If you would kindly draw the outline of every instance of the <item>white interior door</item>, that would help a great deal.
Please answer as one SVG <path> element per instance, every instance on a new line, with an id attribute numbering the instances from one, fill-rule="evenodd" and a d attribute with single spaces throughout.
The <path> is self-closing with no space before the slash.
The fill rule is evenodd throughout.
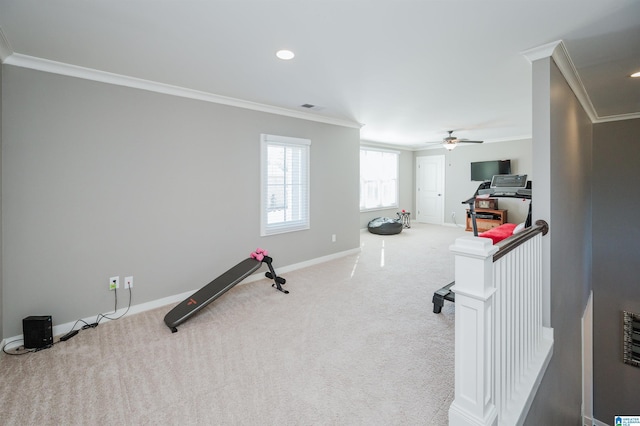
<path id="1" fill-rule="evenodd" d="M 423 223 L 440 224 L 444 224 L 444 173 L 445 155 L 439 155 L 437 156 L 429 156 L 417 157 L 416 162 L 416 220 Z"/>

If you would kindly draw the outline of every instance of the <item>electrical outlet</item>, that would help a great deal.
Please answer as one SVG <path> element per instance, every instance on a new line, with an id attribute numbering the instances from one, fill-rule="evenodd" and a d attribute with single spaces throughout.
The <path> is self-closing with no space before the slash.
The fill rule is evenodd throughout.
<path id="1" fill-rule="evenodd" d="M 456 213 L 454 210 L 451 214 L 451 216 L 453 219 L 454 217 L 455 219 Z"/>
<path id="2" fill-rule="evenodd" d="M 114 290 L 118 288 L 119 288 L 119 276 L 113 276 L 115 277 L 111 277 L 109 281 L 109 290 Z"/>
<path id="3" fill-rule="evenodd" d="M 124 289 L 128 289 L 133 287 L 133 276 L 126 276 L 124 280 Z"/>
<path id="4" fill-rule="evenodd" d="M 336 242 L 336 234 L 332 234 L 332 242 Z"/>

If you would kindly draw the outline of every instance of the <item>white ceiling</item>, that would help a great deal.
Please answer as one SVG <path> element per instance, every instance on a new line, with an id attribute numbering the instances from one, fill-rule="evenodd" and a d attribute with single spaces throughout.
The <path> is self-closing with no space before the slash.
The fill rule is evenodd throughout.
<path id="1" fill-rule="evenodd" d="M 0 57 L 10 65 L 13 57 L 34 57 L 233 98 L 362 124 L 361 139 L 416 148 L 444 138 L 447 130 L 456 130 L 454 136 L 487 142 L 531 138 L 531 64 L 522 52 L 562 39 L 592 108 L 596 121 L 640 117 L 640 80 L 627 77 L 640 69 L 640 0 L 477 0 L 473 1 L 393 0 L 55 0 L 0 0 Z M 275 58 L 275 51 L 282 48 L 292 49 L 297 57 L 287 62 Z M 306 103 L 318 106 L 310 111 L 299 106 Z"/>

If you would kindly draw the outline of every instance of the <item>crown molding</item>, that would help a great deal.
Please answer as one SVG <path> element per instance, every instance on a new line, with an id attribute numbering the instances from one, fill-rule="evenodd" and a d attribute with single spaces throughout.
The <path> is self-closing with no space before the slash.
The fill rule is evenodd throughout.
<path id="1" fill-rule="evenodd" d="M 631 113 L 627 114 L 621 114 L 601 117 L 596 121 L 597 123 L 608 122 L 627 120 L 636 119 L 640 119 L 640 113 Z"/>
<path id="2" fill-rule="evenodd" d="M 559 40 L 531 49 L 521 52 L 531 63 L 540 59 L 551 57 L 554 61 L 590 119 L 594 123 L 617 121 L 640 118 L 640 113 L 635 113 L 604 116 L 599 116 L 592 102 L 574 64 L 571 59 L 563 41 Z"/>
<path id="3" fill-rule="evenodd" d="M 316 115 L 305 112 L 218 95 L 206 92 L 137 78 L 78 66 L 16 53 L 12 53 L 4 60 L 5 64 L 51 73 L 109 84 L 144 90 L 164 94 L 246 109 L 317 122 L 360 129 L 363 125 L 353 121 L 330 117 Z"/>
<path id="4" fill-rule="evenodd" d="M 550 57 L 554 60 L 556 64 L 592 122 L 596 122 L 599 118 L 578 73 L 570 57 L 563 41 L 559 40 L 531 49 L 521 52 L 531 63 L 537 60 Z"/>
<path id="5" fill-rule="evenodd" d="M 574 64 L 571 59 L 564 43 L 561 40 L 551 56 L 586 112 L 592 122 L 597 122 L 600 118 L 595 109 Z"/>
<path id="6" fill-rule="evenodd" d="M 360 147 L 364 147 L 369 148 L 376 150 L 384 151 L 398 153 L 398 154 L 402 151 L 412 151 L 412 149 L 405 145 L 389 143 L 380 142 L 372 141 L 361 139 L 360 142 Z"/>
<path id="7" fill-rule="evenodd" d="M 556 48 L 563 42 L 560 40 L 552 42 L 520 52 L 530 63 L 531 63 L 537 60 L 549 57 L 551 57 Z"/>
<path id="8" fill-rule="evenodd" d="M 13 51 L 10 45 L 8 40 L 5 35 L 1 27 L 0 28 L 0 63 L 4 63 L 6 59 L 12 55 Z"/>

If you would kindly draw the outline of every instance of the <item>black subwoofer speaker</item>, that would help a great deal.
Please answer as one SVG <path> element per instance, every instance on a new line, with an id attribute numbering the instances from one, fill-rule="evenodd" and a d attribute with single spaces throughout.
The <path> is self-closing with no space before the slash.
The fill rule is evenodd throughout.
<path id="1" fill-rule="evenodd" d="M 39 349 L 48 347 L 53 344 L 52 325 L 52 316 L 30 316 L 23 319 L 23 325 L 24 347 L 27 349 Z"/>

